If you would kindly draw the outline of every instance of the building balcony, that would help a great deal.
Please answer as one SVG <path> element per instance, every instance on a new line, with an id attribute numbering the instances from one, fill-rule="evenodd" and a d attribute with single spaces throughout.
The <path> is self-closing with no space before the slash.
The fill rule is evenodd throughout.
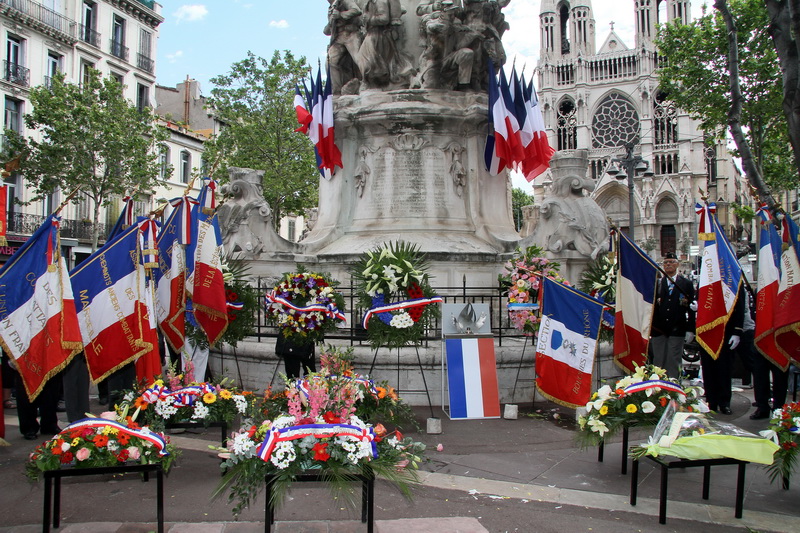
<path id="1" fill-rule="evenodd" d="M 155 61 L 151 58 L 138 52 L 137 57 L 137 67 L 142 70 L 152 74 L 154 73 Z"/>
<path id="2" fill-rule="evenodd" d="M 30 70 L 27 68 L 18 64 L 9 62 L 8 60 L 4 60 L 3 80 L 21 86 L 28 87 L 30 82 Z"/>
<path id="3" fill-rule="evenodd" d="M 112 39 L 110 42 L 110 51 L 111 55 L 123 60 L 128 61 L 129 53 L 129 48 L 125 46 L 122 42 Z"/>
<path id="4" fill-rule="evenodd" d="M 24 236 L 31 236 L 44 222 L 47 216 L 15 212 L 8 214 L 7 230 L 9 234 Z M 91 242 L 94 224 L 89 221 L 62 218 L 60 226 L 60 234 L 62 238 L 71 238 L 86 243 Z M 109 228 L 107 224 L 99 224 L 99 239 L 102 243 L 108 234 Z"/>
<path id="5" fill-rule="evenodd" d="M 98 48 L 100 47 L 100 33 L 96 31 L 91 28 L 81 24 L 79 27 L 79 39 L 84 42 Z"/>
<path id="6" fill-rule="evenodd" d="M 68 18 L 36 2 L 29 0 L 0 0 L 0 9 L 12 18 L 19 18 L 26 23 L 37 26 L 41 29 L 49 29 L 63 34 L 72 39 L 76 39 L 77 23 L 73 20 Z M 30 24 L 33 22 L 37 24 Z"/>

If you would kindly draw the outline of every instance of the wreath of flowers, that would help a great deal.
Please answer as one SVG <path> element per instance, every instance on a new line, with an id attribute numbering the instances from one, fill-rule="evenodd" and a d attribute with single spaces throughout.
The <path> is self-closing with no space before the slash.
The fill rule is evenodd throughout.
<path id="1" fill-rule="evenodd" d="M 788 481 L 796 467 L 798 458 L 798 449 L 800 445 L 800 402 L 785 404 L 781 409 L 777 409 L 773 412 L 768 429 L 759 433 L 764 437 L 771 438 L 780 447 L 774 454 L 772 465 L 767 468 L 772 483 L 779 476 Z"/>
<path id="2" fill-rule="evenodd" d="M 334 330 L 337 324 L 346 320 L 344 315 L 345 301 L 342 295 L 334 289 L 339 284 L 327 275 L 305 271 L 299 266 L 298 271 L 284 274 L 282 279 L 266 297 L 268 307 L 267 318 L 273 324 L 278 326 L 285 337 L 315 342 L 322 340 L 326 332 Z"/>
<path id="3" fill-rule="evenodd" d="M 162 463 L 164 470 L 168 471 L 177 454 L 177 450 L 162 433 L 155 432 L 147 427 L 141 427 L 130 419 L 120 422 L 116 420 L 115 413 L 110 412 L 104 417 L 86 418 L 72 423 L 58 434 L 35 448 L 26 464 L 26 476 L 36 482 L 43 472 L 67 467 L 86 468 L 118 466 L 127 463 L 149 464 Z"/>
<path id="4" fill-rule="evenodd" d="M 229 501 L 236 502 L 232 512 L 237 515 L 248 506 L 264 487 L 265 474 L 277 476 L 271 494 L 274 507 L 280 505 L 296 475 L 310 470 L 323 472 L 329 487 L 335 496 L 347 499 L 349 484 L 356 475 L 376 475 L 393 483 L 405 496 L 410 496 L 410 485 L 419 481 L 417 471 L 425 446 L 403 435 L 397 430 L 390 432 L 380 423 L 370 423 L 363 416 L 365 398 L 377 399 L 382 393 L 374 383 L 353 373 L 349 361 L 349 355 L 328 347 L 322 357 L 323 371 L 309 375 L 304 379 L 288 381 L 285 396 L 280 400 L 285 407 L 266 420 L 253 420 L 232 435 L 225 449 L 220 449 L 227 472 L 215 493 L 217 497 L 227 490 Z M 384 391 L 381 400 L 399 406 L 401 402 Z"/>
<path id="5" fill-rule="evenodd" d="M 538 330 L 540 321 L 539 306 L 539 292 L 542 276 L 547 276 L 560 283 L 569 284 L 559 273 L 560 264 L 544 257 L 544 249 L 534 245 L 522 250 L 517 248 L 513 257 L 504 265 L 505 273 L 498 276 L 501 286 L 507 290 L 509 317 L 513 326 L 527 335 L 535 335 Z"/>
<path id="6" fill-rule="evenodd" d="M 367 310 L 362 321 L 373 349 L 382 346 L 393 348 L 419 342 L 425 331 L 440 314 L 439 306 L 430 304 L 442 303 L 442 299 L 436 295 L 430 285 L 426 271 L 428 266 L 425 256 L 415 245 L 400 240 L 363 254 L 353 269 L 352 274 L 361 306 Z"/>
<path id="7" fill-rule="evenodd" d="M 594 393 L 586 406 L 587 413 L 578 417 L 579 429 L 578 438 L 582 446 L 598 445 L 606 438 L 612 436 L 624 427 L 655 425 L 660 419 L 672 399 L 689 411 L 708 411 L 701 399 L 705 391 L 700 387 L 692 386 L 684 387 L 675 379 L 669 378 L 665 370 L 653 365 L 636 366 L 635 372 L 617 381 L 614 386 L 604 385 Z"/>

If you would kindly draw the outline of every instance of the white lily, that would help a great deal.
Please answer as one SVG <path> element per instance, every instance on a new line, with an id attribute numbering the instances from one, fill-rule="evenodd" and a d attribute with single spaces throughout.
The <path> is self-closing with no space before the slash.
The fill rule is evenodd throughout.
<path id="1" fill-rule="evenodd" d="M 644 401 L 641 405 L 642 412 L 647 413 L 652 413 L 655 409 L 656 407 L 654 403 L 649 401 Z"/>

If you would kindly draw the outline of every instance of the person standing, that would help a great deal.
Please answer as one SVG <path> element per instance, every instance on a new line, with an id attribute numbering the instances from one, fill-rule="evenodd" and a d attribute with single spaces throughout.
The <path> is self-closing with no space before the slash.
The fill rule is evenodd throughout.
<path id="1" fill-rule="evenodd" d="M 315 356 L 315 345 L 313 341 L 302 342 L 285 336 L 282 332 L 278 334 L 275 351 L 277 356 L 284 359 L 285 369 L 288 378 L 299 378 L 301 374 L 301 366 L 305 375 L 316 371 Z"/>
<path id="2" fill-rule="evenodd" d="M 732 377 L 735 352 L 741 341 L 745 312 L 745 304 L 744 287 L 740 286 L 732 313 L 725 326 L 724 341 L 718 357 L 714 359 L 705 350 L 701 354 L 701 366 L 704 386 L 706 394 L 706 399 L 711 410 L 728 415 L 733 413 L 730 406 L 732 395 Z"/>
<path id="3" fill-rule="evenodd" d="M 666 370 L 669 377 L 676 379 L 680 377 L 684 344 L 692 341 L 694 337 L 696 304 L 694 287 L 691 281 L 677 273 L 679 262 L 675 254 L 670 252 L 665 255 L 663 266 L 665 274 L 657 285 L 650 344 L 653 364 Z"/>

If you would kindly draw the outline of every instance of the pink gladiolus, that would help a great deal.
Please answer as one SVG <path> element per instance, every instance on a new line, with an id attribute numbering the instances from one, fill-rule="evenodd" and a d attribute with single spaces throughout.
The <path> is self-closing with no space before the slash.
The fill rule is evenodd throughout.
<path id="1" fill-rule="evenodd" d="M 88 448 L 80 448 L 75 454 L 76 459 L 79 461 L 83 461 L 87 460 L 90 456 L 92 451 Z"/>
<path id="2" fill-rule="evenodd" d="M 100 418 L 113 421 L 116 421 L 117 417 L 116 412 L 112 411 L 105 411 L 100 414 Z"/>

